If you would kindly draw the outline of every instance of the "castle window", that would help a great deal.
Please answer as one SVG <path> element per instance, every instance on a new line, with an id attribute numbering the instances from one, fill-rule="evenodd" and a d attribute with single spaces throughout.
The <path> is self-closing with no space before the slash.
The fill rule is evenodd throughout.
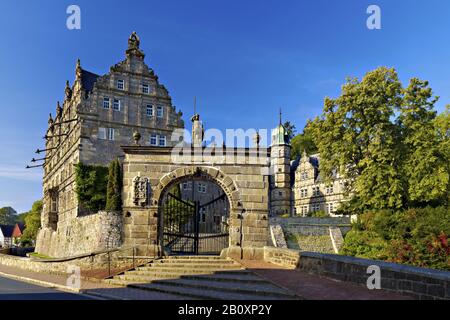
<path id="1" fill-rule="evenodd" d="M 147 94 L 149 94 L 150 90 L 149 85 L 147 84 L 142 84 L 142 93 Z"/>
<path id="2" fill-rule="evenodd" d="M 300 176 L 301 181 L 302 180 L 304 180 L 308 179 L 308 173 L 306 172 L 302 172 Z"/>
<path id="3" fill-rule="evenodd" d="M 166 146 L 166 136 L 162 136 L 162 134 L 159 138 L 159 146 L 164 147 Z"/>
<path id="4" fill-rule="evenodd" d="M 320 211 L 321 205 L 320 207 L 320 203 L 316 203 L 312 205 L 312 211 L 315 212 Z"/>
<path id="5" fill-rule="evenodd" d="M 157 117 L 159 118 L 163 118 L 164 114 L 164 111 L 163 106 L 158 106 L 157 109 Z"/>
<path id="6" fill-rule="evenodd" d="M 98 132 L 98 139 L 106 140 L 106 128 L 99 127 Z"/>
<path id="7" fill-rule="evenodd" d="M 308 211 L 309 207 L 307 206 L 303 206 L 302 209 L 302 214 L 307 214 L 309 210 Z"/>
<path id="8" fill-rule="evenodd" d="M 182 189 L 185 190 L 192 190 L 192 183 L 190 182 L 184 182 L 182 185 Z"/>
<path id="9" fill-rule="evenodd" d="M 149 117 L 153 117 L 154 113 L 153 105 L 147 105 L 146 110 L 146 115 Z"/>
<path id="10" fill-rule="evenodd" d="M 207 188 L 206 184 L 202 183 L 199 183 L 197 187 L 199 188 L 197 189 L 199 193 L 205 193 L 207 192 Z"/>
<path id="11" fill-rule="evenodd" d="M 121 101 L 118 99 L 114 99 L 113 104 L 113 110 L 118 111 L 122 110 L 121 109 Z"/>
<path id="12" fill-rule="evenodd" d="M 104 97 L 103 100 L 103 108 L 105 109 L 109 109 L 110 107 L 110 98 L 108 97 Z"/>
<path id="13" fill-rule="evenodd" d="M 334 205 L 334 203 L 327 203 L 327 212 L 328 214 L 332 214 L 335 210 Z"/>
<path id="14" fill-rule="evenodd" d="M 313 190 L 312 194 L 313 192 L 313 196 L 318 196 L 320 195 L 320 191 L 319 187 L 313 187 L 312 191 Z"/>
<path id="15" fill-rule="evenodd" d="M 332 184 L 330 187 L 329 185 L 326 189 L 326 193 L 329 194 L 333 194 L 334 192 Z"/>
<path id="16" fill-rule="evenodd" d="M 124 90 L 124 80 L 117 80 L 117 89 L 122 90 Z"/>
<path id="17" fill-rule="evenodd" d="M 157 145 L 157 136 L 156 134 L 152 134 L 150 137 L 150 145 L 155 146 Z"/>
<path id="18" fill-rule="evenodd" d="M 115 140 L 115 129 L 111 128 L 108 128 L 107 132 L 108 134 L 108 140 L 112 140 L 111 141 Z"/>

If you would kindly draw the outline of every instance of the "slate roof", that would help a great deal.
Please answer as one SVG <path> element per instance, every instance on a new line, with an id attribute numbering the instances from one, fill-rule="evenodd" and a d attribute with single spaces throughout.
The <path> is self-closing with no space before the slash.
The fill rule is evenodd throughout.
<path id="1" fill-rule="evenodd" d="M 0 225 L 0 229 L 4 237 L 9 238 L 11 238 L 15 227 L 15 225 Z"/>
<path id="2" fill-rule="evenodd" d="M 82 85 L 85 90 L 91 92 L 93 89 L 95 83 L 100 76 L 94 73 L 84 70 L 82 70 L 82 78 L 81 76 L 82 81 Z"/>

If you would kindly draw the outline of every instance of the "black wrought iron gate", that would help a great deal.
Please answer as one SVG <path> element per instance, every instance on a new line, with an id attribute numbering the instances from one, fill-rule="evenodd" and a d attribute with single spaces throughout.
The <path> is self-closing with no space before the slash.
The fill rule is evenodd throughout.
<path id="1" fill-rule="evenodd" d="M 228 220 L 228 211 L 227 196 L 223 194 L 216 198 L 206 203 L 201 204 L 197 201 L 184 200 L 173 194 L 169 193 L 162 207 L 163 230 L 162 234 L 163 238 L 163 246 L 173 254 L 190 254 L 194 255 L 209 254 L 220 254 L 221 250 L 227 247 L 229 243 Z"/>

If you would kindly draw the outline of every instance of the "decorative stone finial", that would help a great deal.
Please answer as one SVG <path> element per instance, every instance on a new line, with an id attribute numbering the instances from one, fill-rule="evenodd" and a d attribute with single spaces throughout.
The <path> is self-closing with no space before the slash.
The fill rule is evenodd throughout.
<path id="1" fill-rule="evenodd" d="M 57 101 L 56 113 L 56 117 L 62 116 L 61 115 L 63 110 L 61 106 L 59 101 Z"/>
<path id="2" fill-rule="evenodd" d="M 50 112 L 48 122 L 49 126 L 52 126 L 54 122 L 53 117 L 52 119 L 52 115 Z"/>
<path id="3" fill-rule="evenodd" d="M 134 56 L 144 59 L 145 55 L 140 49 L 140 39 L 136 32 L 133 31 L 128 40 L 128 48 L 126 51 L 127 57 Z"/>
<path id="4" fill-rule="evenodd" d="M 134 140 L 136 145 L 139 146 L 140 146 L 141 135 L 137 130 L 135 133 L 134 131 L 133 138 Z"/>
<path id="5" fill-rule="evenodd" d="M 69 82 L 67 79 L 66 83 L 65 94 L 65 98 L 68 100 L 70 100 L 72 96 L 72 88 L 71 90 Z"/>
<path id="6" fill-rule="evenodd" d="M 80 59 L 77 59 L 76 70 L 76 78 L 77 80 L 81 80 L 82 74 L 82 70 L 81 66 Z"/>

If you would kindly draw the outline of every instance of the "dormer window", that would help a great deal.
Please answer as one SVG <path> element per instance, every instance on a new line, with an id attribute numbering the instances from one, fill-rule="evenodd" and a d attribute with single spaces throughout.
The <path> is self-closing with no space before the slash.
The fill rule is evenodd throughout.
<path id="1" fill-rule="evenodd" d="M 142 84 L 142 93 L 147 94 L 151 93 L 150 92 L 150 88 L 148 84 Z"/>
<path id="2" fill-rule="evenodd" d="M 120 90 L 124 90 L 124 80 L 120 80 L 122 79 L 118 80 L 117 81 L 117 89 Z"/>

